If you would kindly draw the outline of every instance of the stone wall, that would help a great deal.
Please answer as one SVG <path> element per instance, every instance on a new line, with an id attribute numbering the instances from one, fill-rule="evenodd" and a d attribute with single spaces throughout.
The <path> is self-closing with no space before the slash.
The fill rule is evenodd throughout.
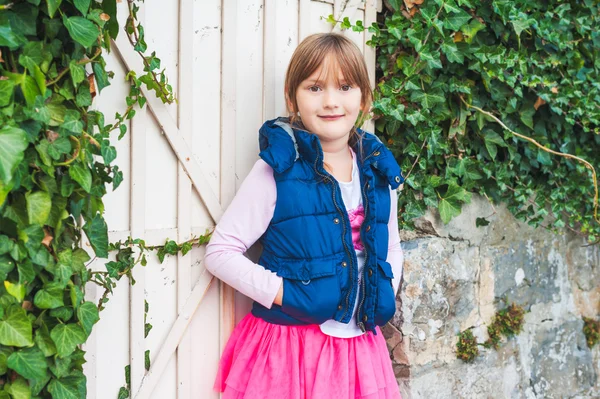
<path id="1" fill-rule="evenodd" d="M 554 234 L 542 228 L 536 229 L 516 220 L 504 207 L 493 207 L 483 198 L 474 196 L 471 204 L 463 208 L 462 214 L 444 226 L 436 213 L 430 213 L 417 221 L 418 231 L 401 231 L 405 253 L 404 282 L 398 301 L 399 310 L 393 321 L 384 328 L 403 398 L 600 398 L 600 344 L 590 351 L 585 341 L 582 316 L 598 318 L 600 312 L 600 246 L 585 247 L 585 241 L 571 233 Z M 526 309 L 524 329 L 518 336 L 502 341 L 499 350 L 480 348 L 480 355 L 472 364 L 456 359 L 457 333 L 470 328 L 481 343 L 487 339 L 487 327 L 496 312 L 512 301 Z M 484 227 L 475 227 L 476 217 L 484 217 L 492 223 Z"/>

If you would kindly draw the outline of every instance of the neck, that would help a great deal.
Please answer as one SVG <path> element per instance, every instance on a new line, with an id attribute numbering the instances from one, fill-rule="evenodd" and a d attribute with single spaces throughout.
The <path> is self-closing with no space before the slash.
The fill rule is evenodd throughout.
<path id="1" fill-rule="evenodd" d="M 349 149 L 349 145 L 347 140 L 345 141 L 341 141 L 337 143 L 326 143 L 330 145 L 326 145 L 322 144 L 323 154 L 324 161 L 328 163 L 333 161 L 333 162 L 346 160 L 351 157 L 351 153 Z"/>
<path id="2" fill-rule="evenodd" d="M 323 160 L 325 169 L 336 179 L 341 182 L 348 182 L 352 181 L 352 171 L 353 157 L 347 140 L 344 142 L 340 142 L 334 145 L 323 146 Z"/>
<path id="3" fill-rule="evenodd" d="M 319 140 L 325 157 L 331 156 L 335 157 L 340 154 L 347 155 L 349 146 L 349 134 L 335 140 L 327 141 Z"/>

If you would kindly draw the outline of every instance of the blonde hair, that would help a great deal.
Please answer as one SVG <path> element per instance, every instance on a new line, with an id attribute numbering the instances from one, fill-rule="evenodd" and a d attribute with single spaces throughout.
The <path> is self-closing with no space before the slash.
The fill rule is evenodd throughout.
<path id="1" fill-rule="evenodd" d="M 361 92 L 361 111 L 363 116 L 368 115 L 372 101 L 372 91 L 365 61 L 363 56 L 358 47 L 349 39 L 339 34 L 333 33 L 321 33 L 308 36 L 301 42 L 292 55 L 286 74 L 285 87 L 286 106 L 292 124 L 302 124 L 297 115 L 298 109 L 296 94 L 299 85 L 323 65 L 323 75 L 318 78 L 326 80 L 331 72 L 335 80 L 339 80 L 337 70 L 341 71 L 347 83 L 360 88 Z M 357 132 L 353 127 L 351 137 Z"/>

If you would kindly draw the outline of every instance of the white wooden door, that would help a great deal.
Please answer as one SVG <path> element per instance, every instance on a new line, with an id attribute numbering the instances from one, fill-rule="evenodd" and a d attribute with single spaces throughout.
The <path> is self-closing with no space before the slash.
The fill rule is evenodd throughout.
<path id="1" fill-rule="evenodd" d="M 257 158 L 258 150 L 257 131 L 264 120 L 285 114 L 283 82 L 287 64 L 298 42 L 311 33 L 332 31 L 332 26 L 323 20 L 332 13 L 339 21 L 346 15 L 353 21 L 360 19 L 368 26 L 376 18 L 376 1 L 330 0 L 180 0 L 144 3 L 139 14 L 145 29 L 149 51 L 156 51 L 176 93 L 177 103 L 165 105 L 148 93 L 148 107 L 136 114 L 124 139 L 115 143 L 118 153 L 117 163 L 125 175 L 121 188 L 105 197 L 106 215 L 111 243 L 131 236 L 145 239 L 148 245 L 161 245 L 169 238 L 181 242 L 212 229 Z M 251 302 L 212 277 L 203 267 L 204 248 L 197 248 L 185 256 L 169 257 L 161 264 L 153 256 L 146 267 L 137 266 L 134 287 L 123 280 L 108 303 L 86 346 L 87 356 L 88 398 L 116 398 L 120 387 L 125 385 L 124 367 L 130 364 L 132 398 L 210 399 L 220 397 L 212 389 L 220 354 L 235 324 L 248 312 Z M 124 99 L 128 90 L 124 77 L 128 70 L 142 71 L 141 60 L 121 33 L 107 58 L 108 68 L 116 73 L 112 83 L 95 101 L 107 118 L 127 108 Z M 364 52 L 374 82 L 374 50 L 365 45 L 368 33 L 343 32 L 354 40 Z M 148 336 L 144 338 L 144 300 L 149 306 L 146 320 L 154 326 Z M 95 301 L 102 294 L 90 285 L 85 295 Z M 144 352 L 150 349 L 151 367 L 147 372 L 144 366 Z M 121 2 L 119 12 L 121 19 L 127 15 L 126 2 Z M 103 264 L 97 261 L 92 267 L 103 269 Z"/>

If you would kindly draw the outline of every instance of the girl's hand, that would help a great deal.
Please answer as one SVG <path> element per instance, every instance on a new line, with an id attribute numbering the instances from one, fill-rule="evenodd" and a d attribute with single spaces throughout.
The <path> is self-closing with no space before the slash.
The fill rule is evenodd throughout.
<path id="1" fill-rule="evenodd" d="M 283 291 L 283 280 L 277 294 L 275 298 L 273 303 L 280 306 L 282 305 Z"/>

